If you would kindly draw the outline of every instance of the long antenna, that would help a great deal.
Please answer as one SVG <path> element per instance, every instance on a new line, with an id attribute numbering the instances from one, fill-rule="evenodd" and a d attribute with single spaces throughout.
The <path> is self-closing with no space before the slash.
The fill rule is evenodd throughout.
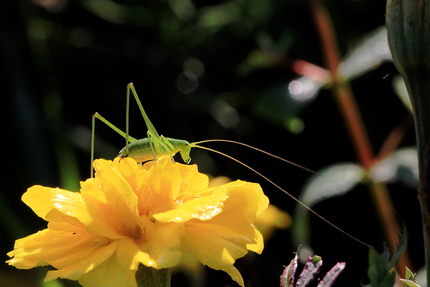
<path id="1" fill-rule="evenodd" d="M 258 151 L 272 157 L 285 162 L 292 165 L 309 172 L 314 174 L 318 173 L 315 171 L 305 167 L 296 163 L 283 158 L 279 156 L 273 154 L 266 151 L 250 145 L 244 143 L 231 140 L 219 139 L 211 139 L 209 140 L 205 140 L 197 142 L 192 143 L 192 145 L 194 144 L 196 145 L 204 143 L 213 142 L 224 142 L 231 143 L 244 146 L 251 149 Z"/>
<path id="2" fill-rule="evenodd" d="M 258 175 L 283 192 L 299 204 L 315 215 L 328 224 L 342 233 L 354 240 L 364 245 L 369 248 L 374 248 L 374 247 L 362 241 L 348 233 L 325 218 L 291 194 L 264 175 L 248 165 L 233 157 L 219 151 L 209 148 L 202 146 L 196 144 L 198 143 L 202 143 L 214 141 L 218 141 L 219 140 L 207 140 L 198 142 L 194 143 L 191 143 L 191 146 L 210 151 L 224 156 L 238 163 L 252 171 Z M 286 160 L 277 156 L 261 150 L 259 150 L 269 155 L 280 159 L 309 171 L 315 173 L 313 171 L 293 163 Z M 220 141 L 231 142 L 243 145 L 254 149 L 258 150 L 260 149 L 238 142 L 226 140 L 220 140 Z"/>

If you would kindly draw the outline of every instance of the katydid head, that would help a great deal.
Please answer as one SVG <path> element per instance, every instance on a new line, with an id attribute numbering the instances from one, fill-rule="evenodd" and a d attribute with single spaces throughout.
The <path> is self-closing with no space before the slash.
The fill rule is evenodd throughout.
<path id="1" fill-rule="evenodd" d="M 123 147 L 125 148 L 122 148 L 119 152 L 117 156 L 118 157 L 121 159 L 123 158 L 127 158 L 129 155 L 129 153 L 127 147 Z"/>
<path id="2" fill-rule="evenodd" d="M 190 153 L 192 145 L 190 143 L 186 142 L 179 150 L 181 156 L 183 160 L 186 164 L 189 164 L 191 160 Z"/>

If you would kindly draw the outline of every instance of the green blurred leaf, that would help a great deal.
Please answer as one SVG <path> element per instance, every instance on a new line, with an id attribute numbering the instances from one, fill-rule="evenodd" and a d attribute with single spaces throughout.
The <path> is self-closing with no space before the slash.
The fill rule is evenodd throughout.
<path id="1" fill-rule="evenodd" d="M 338 72 L 343 78 L 350 80 L 356 78 L 361 75 L 368 72 L 381 64 L 382 62 L 391 60 L 391 54 L 389 48 L 385 26 L 382 26 L 366 34 L 362 39 L 346 56 L 340 66 Z"/>
<path id="2" fill-rule="evenodd" d="M 60 282 L 57 280 L 53 280 L 55 281 L 43 282 L 43 287 L 64 287 L 64 285 Z"/>
<path id="3" fill-rule="evenodd" d="M 316 204 L 324 200 L 337 196 L 343 195 L 350 191 L 359 183 L 364 179 L 365 171 L 358 164 L 352 163 L 339 163 L 325 168 L 310 178 L 298 199 L 311 208 Z M 299 252 L 309 252 L 309 255 L 313 253 L 309 247 L 310 231 L 310 214 L 308 210 L 301 206 L 297 206 L 294 218 L 295 219 L 292 228 L 293 240 L 296 245 L 303 244 Z"/>
<path id="4" fill-rule="evenodd" d="M 407 280 L 411 280 L 415 281 L 415 279 L 416 273 L 414 273 L 407 267 L 405 267 L 406 271 L 406 278 Z"/>
<path id="5" fill-rule="evenodd" d="M 396 273 L 390 266 L 390 254 L 387 246 L 384 246 L 384 250 L 382 254 L 380 254 L 373 248 L 369 248 L 369 259 L 368 276 L 370 280 L 370 284 L 363 286 L 366 287 L 393 287 L 395 280 Z"/>
<path id="6" fill-rule="evenodd" d="M 412 105 L 409 96 L 403 77 L 400 75 L 396 75 L 393 79 L 392 83 L 393 85 L 393 89 L 404 105 L 411 113 L 413 112 L 412 107 Z"/>
<path id="7" fill-rule="evenodd" d="M 409 147 L 396 150 L 393 154 L 374 165 L 370 171 L 373 177 L 378 180 L 384 182 L 397 182 L 399 181 L 411 187 L 417 187 L 419 179 L 418 176 L 418 167 L 417 152 L 415 147 Z"/>
<path id="8" fill-rule="evenodd" d="M 201 9 L 200 14 L 198 17 L 197 26 L 208 29 L 211 29 L 212 32 L 214 32 L 226 25 L 235 22 L 239 20 L 243 8 L 236 2 L 230 1 L 232 2 L 227 2 L 219 5 L 206 7 L 205 9 Z"/>
<path id="9" fill-rule="evenodd" d="M 406 279 L 400 279 L 404 284 L 405 286 L 416 287 L 420 287 L 420 285 L 416 283 L 416 273 L 414 273 L 407 267 L 405 267 L 406 271 Z"/>
<path id="10" fill-rule="evenodd" d="M 262 91 L 261 96 L 255 103 L 253 107 L 253 112 L 266 121 L 268 121 L 282 126 L 291 132 L 297 133 L 303 129 L 303 124 L 298 116 L 300 112 L 309 101 L 292 97 L 291 94 L 291 87 L 286 83 L 282 84 L 276 84 Z M 310 88 L 313 85 L 313 81 L 308 78 L 309 82 L 301 82 L 297 81 L 296 85 L 300 85 L 304 89 Z M 311 100 L 312 96 L 310 96 L 308 100 Z"/>
<path id="11" fill-rule="evenodd" d="M 93 13 L 97 15 L 103 19 L 110 22 L 118 24 L 124 24 L 126 21 L 126 15 L 125 6 L 118 4 L 113 1 L 107 0 L 98 1 L 92 0 L 87 0 L 83 2 L 84 7 Z"/>
<path id="12" fill-rule="evenodd" d="M 403 232 L 400 238 L 399 243 L 395 252 L 391 260 L 389 261 L 391 262 L 390 269 L 395 267 L 396 265 L 407 248 L 408 238 L 408 233 L 405 225 L 403 228 Z M 409 279 L 411 278 L 406 278 Z"/>
<path id="13" fill-rule="evenodd" d="M 330 82 L 330 76 L 324 69 L 314 69 L 310 68 L 303 69 L 303 74 L 299 77 L 292 80 L 284 85 L 281 92 L 278 92 L 275 96 L 270 93 L 264 92 L 262 99 L 256 104 L 256 112 L 266 119 L 270 119 L 271 121 L 289 127 L 285 123 L 293 118 L 297 118 L 299 113 L 304 107 L 312 102 L 311 100 L 315 99 L 321 88 Z M 388 46 L 387 37 L 385 27 L 380 27 L 366 34 L 362 39 L 345 57 L 339 67 L 338 73 L 344 80 L 351 80 L 360 76 L 374 69 L 382 63 L 391 60 L 391 55 Z M 247 65 L 241 67 L 242 72 L 248 72 L 252 71 L 251 67 L 266 67 L 271 65 L 275 65 L 280 61 L 273 61 L 274 55 L 267 55 L 261 47 L 259 50 L 253 51 Z M 289 35 L 289 40 L 293 37 Z M 279 101 L 283 101 L 282 105 Z"/>
<path id="14" fill-rule="evenodd" d="M 409 280 L 401 279 L 399 280 L 401 281 L 406 285 L 404 286 L 413 287 L 420 287 L 420 285 L 419 285 L 413 281 Z"/>
<path id="15" fill-rule="evenodd" d="M 318 172 L 310 178 L 299 199 L 308 206 L 312 206 L 326 199 L 337 196 L 343 195 L 353 189 L 364 177 L 365 173 L 364 169 L 357 164 L 353 163 L 340 163 L 329 166 Z"/>
<path id="16" fill-rule="evenodd" d="M 408 234 L 405 228 L 404 231 L 399 241 L 400 241 L 395 252 L 391 258 L 388 247 L 385 244 L 382 254 L 379 254 L 375 249 L 371 248 L 369 250 L 369 259 L 368 276 L 370 280 L 370 284 L 363 286 L 366 287 L 391 287 L 394 285 L 396 273 L 394 268 L 407 247 Z M 408 276 L 412 273 L 409 271 Z"/>

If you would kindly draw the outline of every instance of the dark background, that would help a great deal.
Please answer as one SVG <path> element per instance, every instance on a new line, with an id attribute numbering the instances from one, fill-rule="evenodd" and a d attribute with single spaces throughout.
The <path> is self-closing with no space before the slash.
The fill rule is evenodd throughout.
<path id="1" fill-rule="evenodd" d="M 10 1 L 0 0 L 0 56 L 1 114 L 3 150 L 0 199 L 2 207 L 0 243 L 3 260 L 7 260 L 6 252 L 12 250 L 14 240 L 46 227 L 19 199 L 27 188 L 35 184 L 77 190 L 79 181 L 89 177 L 91 116 L 95 111 L 100 113 L 121 129 L 125 129 L 125 101 L 126 83 L 133 82 L 148 114 L 159 133 L 170 137 L 195 141 L 220 138 L 239 141 L 258 147 L 315 170 L 340 162 L 357 162 L 346 128 L 329 89 L 321 88 L 314 99 L 304 104 L 293 102 L 285 96 L 289 83 L 299 77 L 291 68 L 295 60 L 303 60 L 322 67 L 325 62 L 308 1 L 299 0 L 187 1 L 98 1 L 94 0 L 70 1 Z M 393 128 L 410 114 L 393 91 L 392 80 L 397 73 L 392 63 L 386 61 L 365 71 L 362 75 L 350 81 L 373 146 L 377 151 Z M 384 238 L 366 187 L 361 185 L 346 195 L 315 205 L 316 211 L 349 233 L 381 250 Z M 366 282 L 367 248 L 340 233 L 319 219 L 312 217 L 312 240 L 314 251 L 324 259 L 323 273 L 340 260 L 348 263 L 336 286 L 358 286 Z M 357 0 L 323 0 L 333 21 L 341 54 L 345 55 L 367 34 L 384 25 L 385 1 Z M 262 255 L 238 262 L 248 286 L 276 286 L 283 266 L 288 264 L 298 247 L 291 243 L 291 230 L 281 230 L 269 241 Z M 242 147 L 224 143 L 209 145 L 243 161 L 264 174 L 297 197 L 311 173 Z M 191 152 L 192 158 L 202 172 L 260 183 L 273 204 L 292 214 L 296 205 L 294 201 L 250 171 L 223 157 L 196 149 Z M 414 269 L 418 269 L 423 263 L 419 208 L 414 189 L 401 184 L 389 184 L 398 217 L 408 225 Z M 124 139 L 97 121 L 96 157 L 112 159 L 124 145 Z M 0 285 L 17 280 L 13 286 L 36 286 L 35 271 L 18 271 L 3 264 Z M 131 103 L 130 134 L 137 138 L 145 137 L 146 127 L 133 99 Z M 226 286 L 232 284 L 227 275 L 208 270 L 205 286 Z M 412 124 L 400 145 L 409 147 L 415 143 Z M 185 275 L 173 277 L 173 286 L 187 286 Z M 290 128 L 296 122 L 302 129 Z M 64 286 L 72 286 L 71 281 L 65 281 Z"/>

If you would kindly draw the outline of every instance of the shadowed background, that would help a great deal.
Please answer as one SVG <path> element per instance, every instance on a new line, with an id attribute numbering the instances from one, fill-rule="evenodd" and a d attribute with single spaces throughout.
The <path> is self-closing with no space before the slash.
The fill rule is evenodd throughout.
<path id="1" fill-rule="evenodd" d="M 326 85 L 328 81 L 324 57 L 308 1 L 296 0 L 193 1 L 189 0 L 137 1 L 84 0 L 78 1 L 45 0 L 23 1 L 4 1 L 0 2 L 0 76 L 2 107 L 3 162 L 0 201 L 0 241 L 2 259 L 7 260 L 6 252 L 12 250 L 14 240 L 46 227 L 20 199 L 27 188 L 35 184 L 79 190 L 78 182 L 90 176 L 90 147 L 91 115 L 97 111 L 120 128 L 125 130 L 125 101 L 126 83 L 133 82 L 148 115 L 160 134 L 190 141 L 219 138 L 239 141 L 258 147 L 316 171 L 339 162 L 356 162 L 356 157 L 341 116 Z M 378 151 L 396 125 L 407 125 L 399 147 L 414 146 L 413 126 L 408 123 L 409 113 L 393 89 L 397 75 L 384 42 L 385 1 L 355 0 L 324 0 L 333 22 L 341 54 L 345 61 L 343 76 L 350 81 L 373 146 Z M 382 247 L 383 235 L 366 188 L 359 186 L 344 196 L 331 199 L 314 206 L 317 212 L 356 237 L 378 248 Z M 367 248 L 340 233 L 319 219 L 312 217 L 311 242 L 316 253 L 324 258 L 324 272 L 338 261 L 348 262 L 346 268 L 336 286 L 358 286 L 366 280 Z M 253 286 L 276 286 L 284 265 L 288 264 L 298 247 L 291 239 L 291 229 L 279 231 L 268 241 L 263 255 L 237 262 L 246 281 Z M 240 146 L 214 142 L 211 147 L 237 158 L 260 171 L 295 196 L 299 195 L 310 173 Z M 205 173 L 260 183 L 273 204 L 292 214 L 296 205 L 294 201 L 250 171 L 221 156 L 196 149 L 191 152 L 192 161 Z M 394 183 L 389 186 L 398 215 L 407 224 L 412 244 L 410 254 L 416 269 L 423 265 L 419 209 L 413 185 Z M 96 124 L 96 157 L 112 159 L 125 144 L 125 140 L 100 122 Z M 16 270 L 4 264 L 0 269 L 0 286 L 36 286 L 44 272 Z M 130 134 L 136 138 L 146 137 L 146 127 L 133 99 L 130 114 Z M 232 283 L 222 272 L 208 271 L 200 286 L 224 286 Z M 173 278 L 173 286 L 191 286 L 183 274 Z M 371 46 L 356 51 L 364 39 L 372 37 L 382 32 Z M 64 281 L 61 286 L 76 286 L 74 282 Z"/>

